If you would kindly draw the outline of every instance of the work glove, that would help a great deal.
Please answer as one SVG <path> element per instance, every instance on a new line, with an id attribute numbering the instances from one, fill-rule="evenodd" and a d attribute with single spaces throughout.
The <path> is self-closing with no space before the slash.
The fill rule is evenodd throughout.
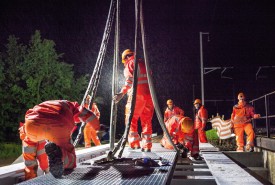
<path id="1" fill-rule="evenodd" d="M 116 103 L 117 103 L 123 98 L 124 94 L 122 92 L 117 94 L 113 97 L 113 101 Z"/>
<path id="2" fill-rule="evenodd" d="M 260 117 L 260 114 L 254 114 L 253 118 L 256 119 Z"/>

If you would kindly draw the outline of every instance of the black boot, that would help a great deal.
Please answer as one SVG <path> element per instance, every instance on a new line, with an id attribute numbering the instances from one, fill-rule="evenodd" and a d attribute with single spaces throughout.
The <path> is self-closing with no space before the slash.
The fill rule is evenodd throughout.
<path id="1" fill-rule="evenodd" d="M 181 151 L 181 157 L 183 158 L 187 158 L 187 155 L 189 151 L 189 149 L 184 146 L 183 147 L 180 151 Z"/>
<path id="2" fill-rule="evenodd" d="M 49 142 L 45 145 L 45 151 L 48 156 L 49 166 L 49 170 L 52 175 L 57 178 L 61 177 L 63 173 L 64 169 L 63 167 L 62 156 L 62 152 L 59 146 L 58 147 L 55 143 Z"/>
<path id="3" fill-rule="evenodd" d="M 202 158 L 199 154 L 196 154 L 192 156 L 195 160 L 203 160 L 203 156 Z"/>

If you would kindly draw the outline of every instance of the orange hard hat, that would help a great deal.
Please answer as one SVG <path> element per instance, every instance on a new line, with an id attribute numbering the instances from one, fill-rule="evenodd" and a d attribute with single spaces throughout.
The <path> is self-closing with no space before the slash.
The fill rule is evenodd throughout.
<path id="1" fill-rule="evenodd" d="M 192 119 L 188 117 L 183 117 L 180 121 L 180 127 L 182 132 L 185 133 L 192 133 L 194 129 L 194 125 L 193 125 L 194 123 Z"/>
<path id="2" fill-rule="evenodd" d="M 122 56 L 122 63 L 125 63 L 125 60 L 127 56 L 132 55 L 130 56 L 134 55 L 134 52 L 132 50 L 128 49 L 127 49 L 123 51 Z"/>
<path id="3" fill-rule="evenodd" d="M 245 96 L 243 92 L 240 92 L 238 95 L 238 99 L 245 99 Z"/>
<path id="4" fill-rule="evenodd" d="M 173 105 L 173 100 L 169 99 L 167 101 L 167 105 Z"/>
<path id="5" fill-rule="evenodd" d="M 202 104 L 200 99 L 196 99 L 193 104 L 195 105 L 196 104 Z"/>

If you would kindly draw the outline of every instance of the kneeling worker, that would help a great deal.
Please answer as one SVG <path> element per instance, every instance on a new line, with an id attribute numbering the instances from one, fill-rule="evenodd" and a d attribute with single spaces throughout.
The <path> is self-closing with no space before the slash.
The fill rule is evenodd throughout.
<path id="1" fill-rule="evenodd" d="M 73 145 L 70 141 L 71 132 L 75 125 L 75 123 L 93 121 L 91 120 L 97 119 L 95 115 L 84 107 L 79 106 L 78 102 L 72 102 L 65 100 L 50 100 L 37 105 L 27 111 L 25 117 L 25 130 L 26 136 L 24 140 L 26 143 L 30 142 L 37 143 L 43 140 L 49 140 L 45 146 L 45 151 L 48 156 L 49 164 L 49 170 L 54 177 L 61 177 L 63 173 L 64 169 L 72 169 L 76 167 L 76 157 L 75 150 Z"/>

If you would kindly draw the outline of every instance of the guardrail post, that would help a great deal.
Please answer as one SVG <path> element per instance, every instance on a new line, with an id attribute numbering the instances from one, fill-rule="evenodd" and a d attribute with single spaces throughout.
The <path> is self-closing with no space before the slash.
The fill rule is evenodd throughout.
<path id="1" fill-rule="evenodd" d="M 254 118 L 252 121 L 252 125 L 255 132 L 256 132 L 256 120 Z M 255 102 L 253 101 L 251 101 L 251 103 L 254 108 L 255 111 Z"/>
<path id="2" fill-rule="evenodd" d="M 265 106 L 266 120 L 266 125 L 267 133 L 267 137 L 270 138 L 270 129 L 269 114 L 269 98 L 266 94 L 265 97 Z"/>

